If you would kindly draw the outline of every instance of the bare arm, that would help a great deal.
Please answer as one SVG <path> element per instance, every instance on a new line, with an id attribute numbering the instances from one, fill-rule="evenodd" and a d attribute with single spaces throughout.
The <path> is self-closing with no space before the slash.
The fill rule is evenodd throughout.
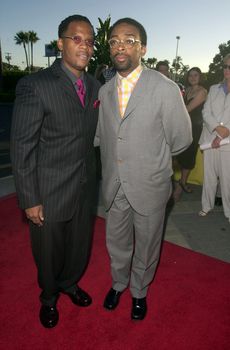
<path id="1" fill-rule="evenodd" d="M 228 128 L 224 126 L 220 125 L 218 125 L 214 130 L 217 132 L 220 137 L 220 139 L 223 138 L 225 138 L 229 136 L 230 132 Z"/>
<path id="2" fill-rule="evenodd" d="M 190 101 L 186 107 L 188 112 L 190 112 L 196 108 L 203 103 L 204 103 L 207 97 L 207 91 L 204 89 L 200 89 L 202 90 L 199 90 L 196 96 Z"/>

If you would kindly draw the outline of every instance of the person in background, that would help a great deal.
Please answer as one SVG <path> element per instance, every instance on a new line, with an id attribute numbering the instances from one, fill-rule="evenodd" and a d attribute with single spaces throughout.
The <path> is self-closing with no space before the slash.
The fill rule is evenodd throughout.
<path id="1" fill-rule="evenodd" d="M 167 61 L 159 61 L 157 64 L 155 69 L 161 73 L 162 74 L 166 76 L 167 78 L 172 79 L 171 74 L 169 70 L 169 66 Z M 182 83 L 178 82 L 177 83 L 177 84 L 180 89 L 182 95 L 184 98 L 185 93 L 185 89 Z"/>
<path id="2" fill-rule="evenodd" d="M 100 81 L 102 83 L 100 84 L 105 84 L 107 82 L 111 79 L 113 78 L 113 77 L 116 73 L 116 71 L 114 67 L 109 67 L 108 65 L 104 64 L 100 64 L 97 68 L 94 75 L 96 79 Z"/>
<path id="3" fill-rule="evenodd" d="M 102 85 L 105 83 L 104 72 L 108 67 L 106 64 L 101 64 L 99 65 L 98 65 L 95 71 L 94 76 Z"/>
<path id="4" fill-rule="evenodd" d="M 168 78 L 170 79 L 171 77 L 169 70 L 169 66 L 167 62 L 168 61 L 160 61 L 156 64 L 156 68 L 155 69 L 159 72 L 164 75 Z"/>
<path id="5" fill-rule="evenodd" d="M 103 72 L 104 80 L 105 78 L 105 83 L 106 83 L 112 79 L 115 75 L 116 73 L 116 69 L 113 67 L 107 67 Z"/>
<path id="6" fill-rule="evenodd" d="M 191 171 L 195 166 L 196 156 L 199 145 L 198 144 L 202 129 L 202 111 L 205 101 L 207 97 L 207 90 L 201 85 L 202 75 L 201 70 L 197 67 L 193 67 L 188 71 L 187 76 L 187 81 L 188 87 L 186 88 L 185 95 L 184 99 L 186 107 L 191 119 L 192 125 L 192 129 L 193 141 L 191 145 L 183 152 L 179 154 L 176 158 L 176 160 L 180 167 L 181 171 L 181 177 L 178 183 L 175 184 L 175 189 L 173 195 L 174 200 L 177 201 L 179 200 L 182 192 L 190 193 L 193 191 L 187 183 L 188 178 Z"/>
<path id="7" fill-rule="evenodd" d="M 20 207 L 24 210 L 29 221 L 32 250 L 37 267 L 39 285 L 42 291 L 40 297 L 41 304 L 40 313 L 40 321 L 43 326 L 49 328 L 57 326 L 59 315 L 56 305 L 60 292 L 68 295 L 73 303 L 79 306 L 85 307 L 91 304 L 92 300 L 90 296 L 77 285 L 87 265 L 91 245 L 93 212 L 92 204 L 93 200 L 95 172 L 94 148 L 93 143 L 98 117 L 98 102 L 97 98 L 100 85 L 97 80 L 84 71 L 93 55 L 94 41 L 94 29 L 88 18 L 80 15 L 74 15 L 66 18 L 60 23 L 58 31 L 58 47 L 62 54 L 62 58 L 55 61 L 51 67 L 34 74 L 25 77 L 18 83 L 14 108 L 11 137 L 11 154 L 14 178 Z"/>
<path id="8" fill-rule="evenodd" d="M 211 143 L 211 148 L 204 150 L 203 154 L 204 164 L 204 177 L 202 193 L 202 209 L 199 213 L 200 216 L 204 217 L 214 208 L 215 196 L 217 191 L 218 181 L 221 188 L 221 194 L 224 214 L 230 223 L 230 145 L 229 141 L 230 129 L 230 54 L 227 54 L 223 60 L 223 68 L 224 80 L 222 83 L 211 86 L 203 111 L 203 118 L 204 124 L 199 144 L 206 144 Z M 221 141 L 227 142 L 227 144 L 221 145 Z"/>
<path id="9" fill-rule="evenodd" d="M 106 219 L 106 242 L 111 261 L 112 285 L 107 294 L 104 301 L 104 307 L 108 310 L 113 310 L 118 306 L 121 294 L 129 285 L 132 297 L 131 320 L 142 320 L 146 317 L 147 307 L 146 297 L 149 285 L 153 279 L 159 259 L 166 205 L 171 194 L 172 154 L 177 154 L 187 148 L 192 141 L 191 128 L 191 122 L 178 87 L 175 83 L 154 70 L 141 66 L 141 58 L 146 54 L 147 36 L 144 27 L 134 19 L 124 18 L 117 21 L 111 28 L 109 35 L 110 55 L 117 74 L 107 83 L 101 87 L 99 94 L 100 102 L 99 120 L 95 140 L 95 145 L 100 145 L 102 165 L 102 193 L 107 214 Z"/>

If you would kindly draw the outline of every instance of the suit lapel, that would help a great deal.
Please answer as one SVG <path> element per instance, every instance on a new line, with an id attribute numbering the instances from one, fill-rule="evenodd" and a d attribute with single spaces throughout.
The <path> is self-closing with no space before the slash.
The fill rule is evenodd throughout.
<path id="1" fill-rule="evenodd" d="M 118 121 L 121 122 L 121 118 L 120 114 L 118 96 L 117 88 L 116 75 L 115 77 L 111 79 L 110 88 L 109 86 L 108 95 L 108 100 L 111 107 L 113 114 Z"/>
<path id="2" fill-rule="evenodd" d="M 60 59 L 55 60 L 55 61 L 51 67 L 53 74 L 57 76 L 59 79 L 59 85 L 64 92 L 76 100 L 76 91 L 71 81 L 62 69 L 61 66 L 61 59 Z M 79 102 L 80 104 L 80 99 Z"/>
<path id="3" fill-rule="evenodd" d="M 85 107 L 83 107 L 75 89 L 72 82 L 63 70 L 62 71 L 61 64 L 61 59 L 57 59 L 53 64 L 51 67 L 53 74 L 56 75 L 59 79 L 59 84 L 64 93 L 72 97 L 75 101 L 76 103 L 76 100 L 81 108 L 86 108 L 91 96 L 92 96 L 92 88 L 91 83 L 90 85 L 88 81 L 89 79 L 86 73 L 86 94 Z"/>
<path id="4" fill-rule="evenodd" d="M 145 74 L 144 70 L 143 70 L 132 92 L 126 108 L 125 113 L 122 119 L 123 120 L 132 115 L 133 110 L 135 110 L 136 106 L 138 106 L 141 102 L 144 96 L 145 88 L 146 83 Z"/>
<path id="5" fill-rule="evenodd" d="M 143 70 L 140 77 L 137 82 L 135 87 L 131 95 L 124 115 L 122 119 L 120 115 L 118 96 L 117 87 L 116 75 L 111 81 L 111 83 L 108 92 L 108 98 L 110 102 L 111 109 L 113 113 L 116 118 L 120 123 L 124 121 L 127 117 L 131 117 L 132 113 L 135 109 L 141 102 L 144 97 L 146 83 L 148 79 L 148 75 L 146 73 L 146 69 L 143 69 Z"/>
<path id="6" fill-rule="evenodd" d="M 86 72 L 85 74 L 85 78 L 86 90 L 85 103 L 85 107 L 83 108 L 87 108 L 90 104 L 92 99 L 93 85 L 94 84 L 90 83 L 90 78 L 88 74 Z"/>

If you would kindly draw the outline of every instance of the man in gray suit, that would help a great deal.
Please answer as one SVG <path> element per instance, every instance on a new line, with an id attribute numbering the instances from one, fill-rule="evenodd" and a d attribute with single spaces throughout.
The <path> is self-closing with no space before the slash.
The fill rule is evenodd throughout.
<path id="1" fill-rule="evenodd" d="M 109 37 L 110 52 L 112 61 L 117 72 L 115 77 L 101 88 L 99 94 L 100 104 L 99 121 L 94 144 L 100 144 L 102 167 L 102 191 L 107 212 L 106 235 L 107 248 L 111 259 L 112 286 L 105 298 L 104 307 L 109 310 L 115 309 L 122 293 L 129 284 L 132 297 L 131 319 L 141 320 L 145 317 L 147 309 L 146 296 L 149 285 L 153 279 L 159 258 L 166 204 L 171 194 L 172 156 L 181 152 L 189 146 L 192 140 L 190 119 L 184 104 L 178 87 L 175 83 L 154 70 L 143 68 L 141 64 L 141 59 L 146 52 L 147 36 L 145 30 L 141 24 L 131 18 L 124 18 L 119 20 L 112 26 Z"/>
<path id="2" fill-rule="evenodd" d="M 76 284 L 85 270 L 90 252 L 93 214 L 92 209 L 95 172 L 94 149 L 93 144 L 98 116 L 98 102 L 97 98 L 100 85 L 94 78 L 84 71 L 93 53 L 94 41 L 94 30 L 88 18 L 80 15 L 73 15 L 62 21 L 58 31 L 58 46 L 62 54 L 62 59 L 57 59 L 51 67 L 22 79 L 17 87 L 12 126 L 11 150 L 13 170 L 20 207 L 25 210 L 26 215 L 29 220 L 33 255 L 38 269 L 38 281 L 42 292 L 40 296 L 41 303 L 40 320 L 44 327 L 54 327 L 58 322 L 59 315 L 56 304 L 60 292 L 67 294 L 71 299 L 73 303 L 79 306 L 87 306 L 91 304 L 91 297 Z"/>

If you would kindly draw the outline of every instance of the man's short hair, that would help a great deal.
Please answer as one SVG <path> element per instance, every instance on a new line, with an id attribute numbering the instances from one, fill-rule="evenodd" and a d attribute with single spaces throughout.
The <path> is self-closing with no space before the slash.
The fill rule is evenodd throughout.
<path id="1" fill-rule="evenodd" d="M 169 69 L 169 64 L 165 61 L 159 61 L 156 65 L 156 70 L 158 71 L 160 66 L 162 66 L 162 65 L 168 68 L 166 69 Z"/>
<path id="2" fill-rule="evenodd" d="M 85 22 L 87 23 L 91 26 L 93 34 L 94 37 L 94 28 L 90 21 L 87 17 L 81 15 L 75 14 L 77 15 L 73 15 L 66 18 L 61 22 L 58 28 L 58 36 L 60 39 L 67 30 L 70 23 L 75 22 Z"/>
<path id="3" fill-rule="evenodd" d="M 131 18 L 127 18 L 129 17 L 120 19 L 113 24 L 110 29 L 108 35 L 108 39 L 110 38 L 111 34 L 115 27 L 123 23 L 125 23 L 133 26 L 137 28 L 139 32 L 140 38 L 142 45 L 146 46 L 147 44 L 147 34 L 144 27 L 137 21 Z"/>

